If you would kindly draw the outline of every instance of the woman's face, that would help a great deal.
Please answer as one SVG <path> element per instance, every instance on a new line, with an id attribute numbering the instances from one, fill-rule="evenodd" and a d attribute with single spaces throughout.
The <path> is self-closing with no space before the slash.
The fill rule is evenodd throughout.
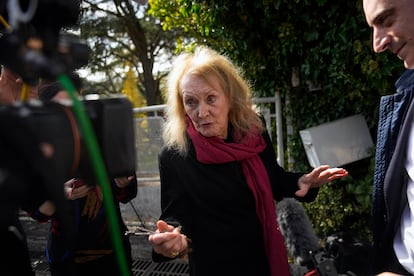
<path id="1" fill-rule="evenodd" d="M 185 111 L 192 121 L 195 128 L 202 135 L 206 137 L 218 137 L 223 139 L 227 139 L 228 123 L 228 116 L 230 108 L 229 102 L 216 77 L 210 77 L 206 79 L 200 77 L 192 74 L 187 74 L 181 80 L 180 85 L 183 96 L 183 103 Z"/>

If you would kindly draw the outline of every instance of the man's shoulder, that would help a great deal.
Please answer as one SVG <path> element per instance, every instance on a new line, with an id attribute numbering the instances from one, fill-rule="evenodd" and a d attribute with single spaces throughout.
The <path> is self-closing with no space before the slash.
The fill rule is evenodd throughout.
<path id="1" fill-rule="evenodd" d="M 414 69 L 408 69 L 404 71 L 404 72 L 396 82 L 395 85 L 397 89 L 398 90 L 403 89 L 414 86 Z"/>

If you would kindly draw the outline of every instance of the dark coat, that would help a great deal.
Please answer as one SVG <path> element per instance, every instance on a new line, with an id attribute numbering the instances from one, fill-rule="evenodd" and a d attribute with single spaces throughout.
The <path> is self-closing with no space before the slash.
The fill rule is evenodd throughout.
<path id="1" fill-rule="evenodd" d="M 412 100 L 414 91 L 414 70 L 407 70 L 396 83 L 397 94 L 381 97 L 380 114 L 378 129 L 375 171 L 374 175 L 373 198 L 373 273 L 387 271 L 408 275 L 409 273 L 405 271 L 396 258 L 393 248 L 393 241 L 395 234 L 399 229 L 402 213 L 407 202 L 407 174 L 405 168 L 407 142 L 411 128 L 414 112 L 414 104 Z"/>
<path id="2" fill-rule="evenodd" d="M 161 203 L 162 213 L 161 218 L 174 225 L 181 225 L 183 233 L 191 239 L 193 251 L 189 256 L 191 275 L 216 275 L 259 275 L 264 276 L 269 275 L 269 267 L 263 243 L 262 228 L 256 213 L 254 198 L 246 183 L 240 162 L 231 162 L 223 164 L 203 164 L 197 161 L 193 146 L 190 142 L 189 156 L 184 157 L 171 150 L 163 148 L 159 157 L 161 185 Z M 297 184 L 298 178 L 303 174 L 286 172 L 277 163 L 273 146 L 268 133 L 263 133 L 268 147 L 259 155 L 264 163 L 269 176 L 273 191 L 273 195 L 276 200 L 280 200 L 284 197 L 294 197 L 294 192 L 298 190 Z M 312 189 L 303 201 L 311 201 L 316 197 L 317 189 Z M 154 261 L 162 261 L 167 259 L 153 252 Z"/>

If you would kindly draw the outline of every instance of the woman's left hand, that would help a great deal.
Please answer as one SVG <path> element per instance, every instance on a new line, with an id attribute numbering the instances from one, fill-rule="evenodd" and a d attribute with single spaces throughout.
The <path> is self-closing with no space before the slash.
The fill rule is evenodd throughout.
<path id="1" fill-rule="evenodd" d="M 304 175 L 299 178 L 298 183 L 299 190 L 294 194 L 297 196 L 302 197 L 306 195 L 310 188 L 316 188 L 321 186 L 325 184 L 330 181 L 347 176 L 348 172 L 342 168 L 330 168 L 329 165 L 323 165 L 314 169 L 309 173 Z"/>

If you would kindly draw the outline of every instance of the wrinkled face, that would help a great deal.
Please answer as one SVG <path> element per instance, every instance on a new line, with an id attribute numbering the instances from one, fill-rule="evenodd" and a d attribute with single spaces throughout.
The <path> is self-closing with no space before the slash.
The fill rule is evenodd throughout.
<path id="1" fill-rule="evenodd" d="M 219 84 L 217 78 L 213 77 L 206 79 L 191 74 L 187 74 L 183 78 L 180 83 L 183 96 L 183 102 L 185 111 L 192 121 L 196 130 L 206 137 L 217 137 L 227 139 L 228 123 L 229 119 L 228 116 L 230 108 L 228 100 L 223 90 Z"/>
<path id="2" fill-rule="evenodd" d="M 363 6 L 366 19 L 369 26 L 373 28 L 373 50 L 378 53 L 387 50 L 387 49 L 394 53 L 399 58 L 404 61 L 404 67 L 414 69 L 414 26 L 413 22 L 414 10 L 414 2 L 411 0 L 363 0 Z"/>

